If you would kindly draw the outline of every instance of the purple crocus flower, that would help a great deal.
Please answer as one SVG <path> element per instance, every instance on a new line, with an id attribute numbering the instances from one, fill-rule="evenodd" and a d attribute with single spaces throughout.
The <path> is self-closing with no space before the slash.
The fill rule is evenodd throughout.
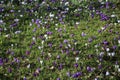
<path id="1" fill-rule="evenodd" d="M 91 16 L 93 19 L 94 17 L 94 13 L 92 11 Z"/>
<path id="2" fill-rule="evenodd" d="M 36 19 L 35 23 L 38 24 L 40 23 L 40 20 L 38 19 Z"/>
<path id="3" fill-rule="evenodd" d="M 12 69 L 10 68 L 8 68 L 8 72 L 11 73 L 12 71 Z"/>
<path id="4" fill-rule="evenodd" d="M 27 80 L 25 76 L 23 79 L 23 80 Z"/>
<path id="5" fill-rule="evenodd" d="M 0 12 L 3 12 L 4 10 L 5 9 L 1 7 L 0 10 Z"/>
<path id="6" fill-rule="evenodd" d="M 4 59 L 0 58 L 0 66 L 3 65 L 3 60 Z"/>
<path id="7" fill-rule="evenodd" d="M 98 30 L 98 33 L 101 33 L 102 31 L 103 30 Z"/>
<path id="8" fill-rule="evenodd" d="M 29 55 L 30 53 L 30 51 L 26 51 L 26 55 Z"/>
<path id="9" fill-rule="evenodd" d="M 49 43 L 48 46 L 51 47 L 52 47 L 52 43 Z"/>
<path id="10" fill-rule="evenodd" d="M 74 34 L 70 34 L 70 37 L 74 37 Z"/>
<path id="11" fill-rule="evenodd" d="M 57 78 L 57 80 L 62 80 L 59 78 Z"/>
<path id="12" fill-rule="evenodd" d="M 100 63 L 98 66 L 98 69 L 102 69 L 102 65 Z"/>
<path id="13" fill-rule="evenodd" d="M 92 71 L 92 68 L 89 66 L 87 66 L 87 71 L 90 72 Z"/>
<path id="14" fill-rule="evenodd" d="M 89 10 L 93 10 L 93 6 L 90 5 L 89 8 Z"/>
<path id="15" fill-rule="evenodd" d="M 76 74 L 79 76 L 83 75 L 82 74 L 82 72 L 77 72 Z"/>
<path id="16" fill-rule="evenodd" d="M 110 18 L 108 16 L 102 13 L 100 13 L 100 17 L 102 21 L 108 20 Z"/>
<path id="17" fill-rule="evenodd" d="M 115 44 L 113 47 L 114 51 L 117 47 Z"/>
<path id="18" fill-rule="evenodd" d="M 58 32 L 61 32 L 62 30 L 62 28 L 60 28 L 59 27 Z"/>
<path id="19" fill-rule="evenodd" d="M 0 28 L 0 32 L 2 32 L 2 30 L 4 29 Z"/>
<path id="20" fill-rule="evenodd" d="M 67 43 L 69 41 L 65 39 L 64 42 L 65 43 Z"/>
<path id="21" fill-rule="evenodd" d="M 49 31 L 48 30 L 47 35 L 51 35 L 53 33 Z"/>
<path id="22" fill-rule="evenodd" d="M 18 58 L 14 58 L 14 62 L 19 63 L 20 61 Z"/>
<path id="23" fill-rule="evenodd" d="M 38 29 L 36 28 L 34 28 L 33 31 L 34 32 Z"/>
<path id="24" fill-rule="evenodd" d="M 100 11 L 98 10 L 96 10 L 96 14 L 100 14 Z"/>
<path id="25" fill-rule="evenodd" d="M 82 31 L 81 36 L 85 36 L 87 35 L 83 32 Z"/>
<path id="26" fill-rule="evenodd" d="M 78 72 L 72 75 L 73 78 L 77 78 L 83 74 L 80 72 Z"/>
<path id="27" fill-rule="evenodd" d="M 34 74 L 32 75 L 36 77 L 38 75 L 36 73 L 32 73 Z"/>
<path id="28" fill-rule="evenodd" d="M 35 45 L 35 43 L 36 42 L 32 41 L 31 45 Z"/>
<path id="29" fill-rule="evenodd" d="M 77 62 L 76 64 L 75 62 L 74 67 L 76 67 L 77 69 L 78 66 Z"/>
<path id="30" fill-rule="evenodd" d="M 77 78 L 79 76 L 77 74 L 73 74 L 72 76 L 73 78 Z"/>
<path id="31" fill-rule="evenodd" d="M 71 76 L 70 72 L 67 72 L 66 74 L 69 78 Z"/>
<path id="32" fill-rule="evenodd" d="M 104 46 L 105 45 L 108 45 L 110 43 L 106 41 L 103 41 Z"/>
<path id="33" fill-rule="evenodd" d="M 88 41 L 91 42 L 92 42 L 92 38 L 89 38 Z"/>
<path id="34" fill-rule="evenodd" d="M 67 54 L 69 54 L 69 50 L 67 48 L 66 53 Z"/>
<path id="35" fill-rule="evenodd" d="M 18 23 L 14 23 L 9 26 L 11 27 L 15 27 L 19 24 Z"/>
<path id="36" fill-rule="evenodd" d="M 106 4 L 106 8 L 108 9 L 109 7 L 109 2 L 104 3 Z"/>
<path id="37" fill-rule="evenodd" d="M 61 44 L 60 43 L 59 48 L 62 48 L 63 46 L 63 44 Z"/>
<path id="38" fill-rule="evenodd" d="M 60 55 L 57 55 L 57 59 L 60 59 Z"/>
<path id="39" fill-rule="evenodd" d="M 60 71 L 63 67 L 63 64 L 61 63 L 60 62 L 59 69 Z"/>

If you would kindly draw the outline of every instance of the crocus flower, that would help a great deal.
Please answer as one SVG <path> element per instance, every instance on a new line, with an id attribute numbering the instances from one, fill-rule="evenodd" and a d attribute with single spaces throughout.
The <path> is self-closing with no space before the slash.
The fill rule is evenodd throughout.
<path id="1" fill-rule="evenodd" d="M 76 67 L 77 69 L 78 66 L 77 62 L 76 64 L 75 62 L 74 67 Z"/>
<path id="2" fill-rule="evenodd" d="M 59 69 L 60 71 L 63 67 L 63 64 L 61 63 L 60 62 Z"/>
<path id="3" fill-rule="evenodd" d="M 105 45 L 108 45 L 110 43 L 106 41 L 103 41 L 104 46 Z"/>
<path id="4" fill-rule="evenodd" d="M 67 43 L 69 41 L 65 39 L 64 42 L 65 43 Z"/>
<path id="5" fill-rule="evenodd" d="M 60 59 L 60 55 L 57 55 L 57 59 Z"/>
<path id="6" fill-rule="evenodd" d="M 108 9 L 109 7 L 109 2 L 104 3 L 106 4 L 106 8 Z"/>
<path id="7" fill-rule="evenodd" d="M 77 78 L 83 74 L 80 72 L 78 72 L 72 75 L 73 78 Z"/>
<path id="8" fill-rule="evenodd" d="M 38 20 L 40 19 L 36 19 L 35 23 L 38 24 L 42 21 Z"/>
<path id="9" fill-rule="evenodd" d="M 59 78 L 57 78 L 57 80 L 62 80 Z"/>
<path id="10" fill-rule="evenodd" d="M 34 32 L 38 29 L 36 28 L 34 28 L 33 31 Z"/>
<path id="11" fill-rule="evenodd" d="M 62 48 L 63 46 L 63 44 L 61 44 L 60 43 L 59 48 Z"/>
<path id="12" fill-rule="evenodd" d="M 89 66 L 87 66 L 87 71 L 90 72 L 92 71 L 92 68 Z"/>
<path id="13" fill-rule="evenodd" d="M 89 38 L 88 41 L 91 42 L 92 42 L 92 38 Z"/>
<path id="14" fill-rule="evenodd" d="M 3 65 L 3 60 L 4 59 L 0 58 L 0 66 Z"/>
<path id="15" fill-rule="evenodd" d="M 83 32 L 82 31 L 81 36 L 85 36 L 87 35 Z"/>
<path id="16" fill-rule="evenodd" d="M 113 47 L 114 51 L 117 47 L 115 44 Z"/>
<path id="17" fill-rule="evenodd" d="M 26 55 L 29 55 L 30 53 L 30 51 L 26 51 Z"/>
<path id="18" fill-rule="evenodd" d="M 69 78 L 71 76 L 70 72 L 67 72 L 66 74 Z"/>
<path id="19" fill-rule="evenodd" d="M 26 76 L 25 78 L 24 76 L 23 80 L 27 80 Z"/>
<path id="20" fill-rule="evenodd" d="M 52 47 L 52 43 L 49 43 L 48 46 L 51 47 Z"/>
<path id="21" fill-rule="evenodd" d="M 111 74 L 107 71 L 105 75 L 107 76 Z"/>
<path id="22" fill-rule="evenodd" d="M 108 16 L 102 13 L 100 13 L 100 17 L 102 21 L 108 20 L 110 18 Z"/>
<path id="23" fill-rule="evenodd" d="M 0 28 L 0 32 L 2 32 L 2 30 L 4 29 Z"/>
<path id="24" fill-rule="evenodd" d="M 53 33 L 49 31 L 48 30 L 47 35 L 51 35 Z"/>
<path id="25" fill-rule="evenodd" d="M 91 16 L 93 19 L 94 17 L 94 13 L 92 11 Z"/>
<path id="26" fill-rule="evenodd" d="M 98 66 L 98 69 L 102 69 L 102 65 L 100 63 Z"/>
<path id="27" fill-rule="evenodd" d="M 10 68 L 8 68 L 8 72 L 11 73 L 12 71 L 12 69 Z"/>

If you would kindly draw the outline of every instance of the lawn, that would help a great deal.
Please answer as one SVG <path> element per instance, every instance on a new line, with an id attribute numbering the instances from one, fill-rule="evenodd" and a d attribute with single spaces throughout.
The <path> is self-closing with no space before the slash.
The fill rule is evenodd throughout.
<path id="1" fill-rule="evenodd" d="M 120 4 L 119 0 L 93 0 L 89 1 L 85 0 L 75 0 L 77 1 L 72 0 L 66 1 L 68 0 L 44 0 L 46 1 L 38 0 L 27 0 L 19 1 L 15 3 L 15 0 L 11 1 L 7 1 L 1 0 L 0 3 L 0 80 L 119 80 L 120 78 L 120 38 L 120 8 L 119 4 Z"/>

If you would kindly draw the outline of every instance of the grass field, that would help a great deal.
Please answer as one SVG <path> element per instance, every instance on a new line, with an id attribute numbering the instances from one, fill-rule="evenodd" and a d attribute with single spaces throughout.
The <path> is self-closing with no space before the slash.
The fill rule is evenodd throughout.
<path id="1" fill-rule="evenodd" d="M 0 80 L 119 80 L 120 78 L 120 48 L 120 20 L 119 1 L 113 1 L 108 0 L 108 2 L 105 1 L 99 2 L 97 0 L 93 1 L 87 1 L 83 0 L 82 2 L 78 3 L 73 1 L 57 2 L 57 0 L 46 0 L 41 3 L 33 0 L 27 2 L 23 1 L 18 3 L 3 1 L 0 2 Z"/>

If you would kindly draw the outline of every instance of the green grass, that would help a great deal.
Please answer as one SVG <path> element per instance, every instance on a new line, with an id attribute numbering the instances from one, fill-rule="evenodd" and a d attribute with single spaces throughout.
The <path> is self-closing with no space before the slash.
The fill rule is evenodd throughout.
<path id="1" fill-rule="evenodd" d="M 73 80 L 73 78 L 69 78 L 66 76 L 65 76 L 67 71 L 76 72 L 77 70 L 76 68 L 76 71 L 73 65 L 74 65 L 75 61 L 75 56 L 81 57 L 80 58 L 79 62 L 78 60 L 79 66 L 88 66 L 86 65 L 94 66 L 94 67 L 98 65 L 98 63 L 96 60 L 97 58 L 88 59 L 87 56 L 90 54 L 95 55 L 100 53 L 100 49 L 97 53 L 94 46 L 98 44 L 104 40 L 110 41 L 114 38 L 118 36 L 114 32 L 119 31 L 120 29 L 118 26 L 120 25 L 118 23 L 115 27 L 115 25 L 111 25 L 104 31 L 100 33 L 98 33 L 98 30 L 102 27 L 106 25 L 106 22 L 99 21 L 98 19 L 93 19 L 95 20 L 84 21 L 80 21 L 80 23 L 76 29 L 74 26 L 63 25 L 53 26 L 52 27 L 48 29 L 44 28 L 44 30 L 41 26 L 39 29 L 36 25 L 30 26 L 29 25 L 23 26 L 21 27 L 25 27 L 25 30 L 21 31 L 23 32 L 19 34 L 13 34 L 13 32 L 10 33 L 11 37 L 11 39 L 6 38 L 4 33 L 0 39 L 2 47 L 4 45 L 8 45 L 3 48 L 4 49 L 8 49 L 13 42 L 13 46 L 15 42 L 16 44 L 17 42 L 18 46 L 14 46 L 10 49 L 16 53 L 12 56 L 9 56 L 11 60 L 13 60 L 13 56 L 20 58 L 21 62 L 21 68 L 20 70 L 15 69 L 16 75 L 18 74 L 16 73 L 21 73 L 21 75 L 29 73 L 29 70 L 31 73 L 35 71 L 35 68 L 41 68 L 42 72 L 41 70 L 39 77 L 38 76 L 37 80 L 43 80 L 47 79 L 54 80 L 59 76 L 62 80 L 66 79 Z M 68 46 L 62 42 L 64 41 L 64 39 L 67 39 L 71 45 L 71 47 L 74 47 L 76 51 L 77 50 L 81 51 L 79 52 L 82 52 L 77 55 L 76 56 L 75 52 L 70 51 L 69 55 L 67 57 L 66 53 L 61 54 L 61 48 L 60 50 L 59 45 L 61 42 L 64 46 Z M 53 35 L 49 35 L 50 39 L 46 40 L 44 43 L 44 49 L 39 50 L 38 47 L 38 46 L 42 46 L 41 41 L 43 41 L 38 38 L 40 34 L 44 34 L 47 31 L 52 31 L 53 33 Z M 64 69 L 60 70 L 56 69 L 58 68 L 49 69 L 47 68 L 51 67 L 52 68 L 53 66 L 52 64 L 55 60 L 57 63 L 61 63 L 65 64 L 64 67 Z M 30 55 L 26 56 L 28 60 L 22 60 L 21 55 L 25 55 L 25 51 L 27 50 L 29 50 L 31 51 Z M 61 37 L 59 37 L 60 32 L 59 34 L 55 29 L 56 28 L 66 29 L 66 31 L 63 30 L 62 32 L 63 36 Z M 30 49 L 29 47 L 32 41 L 32 36 L 36 37 L 35 45 Z M 87 73 L 86 70 L 84 74 L 88 76 L 82 76 L 83 80 L 89 78 L 90 78 L 91 73 Z M 24 63 L 33 65 L 35 65 L 30 68 L 32 69 L 27 69 L 23 67 Z M 88 42 L 88 38 L 92 37 L 95 36 L 97 37 L 90 43 Z M 50 43 L 48 42 L 52 42 L 53 43 L 53 47 L 51 48 L 49 48 L 47 44 Z M 58 54 L 62 57 L 61 58 L 60 60 L 55 59 Z M 43 59 L 43 64 L 39 64 L 38 59 L 39 57 L 42 61 Z M 77 45 L 74 45 L 72 41 L 74 40 L 77 40 Z M 82 32 L 86 33 L 86 36 L 82 37 L 81 34 Z M 108 29 L 112 29 L 113 30 L 113 33 L 109 33 Z M 36 32 L 32 32 L 35 27 L 37 28 L 37 30 Z M 52 57 L 50 57 L 49 58 L 48 53 L 51 53 Z M 70 34 L 74 34 L 74 37 L 70 37 Z M 45 52 L 43 56 L 41 53 L 41 51 Z M 85 46 L 86 42 L 89 45 Z M 28 74 L 31 75 L 32 78 L 32 74 Z M 98 48 L 99 46 L 101 50 L 101 48 L 99 45 Z M 108 63 L 104 63 L 107 64 L 108 66 Z M 95 73 L 92 74 L 95 75 Z M 85 70 L 84 68 L 83 71 Z M 47 59 L 48 57 L 48 61 Z M 9 43 L 6 43 L 7 42 Z M 65 47 L 64 48 L 65 50 Z M 111 66 L 111 63 L 110 64 Z"/>
<path id="2" fill-rule="evenodd" d="M 79 21 L 75 16 L 69 17 L 71 14 L 67 15 L 68 19 L 68 23 L 66 20 L 64 24 L 56 23 L 54 23 L 59 25 L 55 26 L 52 21 L 46 20 L 50 22 L 46 24 L 48 25 L 50 24 L 50 28 L 46 28 L 46 25 L 41 24 L 39 28 L 34 22 L 32 26 L 28 25 L 32 22 L 28 20 L 24 21 L 28 16 L 27 12 L 24 18 L 23 23 L 23 24 L 20 23 L 17 27 L 11 28 L 9 26 L 11 23 L 1 26 L 0 27 L 1 28 L 7 28 L 7 31 L 3 30 L 0 34 L 0 59 L 1 57 L 7 59 L 8 59 L 8 63 L 5 59 L 4 62 L 5 62 L 3 66 L 0 66 L 0 80 L 5 80 L 7 78 L 10 80 L 20 80 L 24 78 L 25 77 L 29 80 L 55 80 L 59 77 L 62 80 L 75 80 L 79 79 L 86 80 L 92 80 L 96 78 L 97 77 L 101 80 L 118 80 L 120 76 L 120 74 L 115 66 L 116 61 L 118 61 L 118 65 L 120 64 L 119 62 L 120 44 L 118 44 L 118 42 L 120 35 L 119 30 L 120 32 L 120 23 L 116 23 L 116 20 L 118 20 L 120 16 L 119 13 L 120 12 L 118 8 L 116 8 L 112 13 L 113 8 L 109 11 L 105 9 L 101 10 L 102 11 L 106 13 L 107 15 L 116 14 L 116 19 L 110 18 L 110 20 L 106 21 L 101 21 L 97 15 L 93 18 L 90 17 L 90 15 L 83 18 L 87 18 L 82 20 L 82 15 Z M 68 77 L 65 73 L 70 72 L 72 76 L 75 72 L 82 72 L 82 75 L 77 78 Z M 40 69 L 40 73 L 36 76 L 33 75 L 39 67 Z M 90 73 L 86 68 L 89 66 L 96 70 L 91 71 Z M 107 55 L 111 52 L 117 53 L 113 56 L 109 56 Z M 102 30 L 103 29 L 101 28 L 105 26 L 108 25 L 108 27 L 104 30 L 100 32 L 97 31 Z M 77 19 L 80 23 L 77 25 L 73 24 L 75 23 L 75 19 Z M 109 45 L 102 44 L 105 40 L 109 42 Z M 52 35 L 47 35 L 47 37 L 45 37 L 48 31 L 52 32 Z M 106 76 L 105 73 L 107 71 L 111 72 L 109 76 Z M 117 46 L 116 51 L 111 48 L 115 45 Z M 17 34 L 14 33 L 20 29 L 21 33 Z M 98 69 L 98 65 L 102 65 L 102 69 Z M 77 69 L 73 64 L 78 63 L 78 65 Z M 74 59 L 79 56 L 79 58 L 78 62 Z M 9 17 L 13 17 L 14 15 L 15 14 L 11 14 Z M 6 16 L 5 20 L 9 20 L 10 19 Z M 84 36 L 80 35 L 83 33 L 87 34 Z M 103 51 L 103 56 L 99 56 Z M 62 69 L 60 69 L 60 64 L 62 64 Z M 111 49 L 109 50 L 111 51 L 106 51 L 107 48 Z M 67 40 L 68 42 L 66 43 L 63 41 Z M 60 44 L 62 44 L 62 48 L 60 48 Z M 58 59 L 57 57 L 59 54 L 60 58 Z M 52 47 L 49 46 L 49 44 L 52 44 Z M 90 43 L 89 39 L 92 39 Z M 102 61 L 100 61 L 99 57 L 100 59 L 101 57 Z M 83 15 L 84 13 L 85 12 L 81 12 Z M 56 11 L 55 15 L 58 12 Z M 42 36 L 42 39 L 39 37 Z M 28 51 L 28 54 L 25 53 Z M 11 69 L 11 72 L 8 71 Z M 72 10 L 70 11 L 74 13 Z M 89 13 L 85 13 L 87 15 Z M 36 29 L 36 31 L 32 30 Z M 48 14 L 49 12 L 45 13 Z M 77 2 L 74 3 L 77 4 Z M 36 18 L 36 16 L 33 17 Z M 57 22 L 57 20 L 54 21 Z M 26 6 L 29 7 L 31 6 Z M 38 12 L 37 15 L 39 14 Z M 30 19 L 32 18 L 31 16 Z"/>

